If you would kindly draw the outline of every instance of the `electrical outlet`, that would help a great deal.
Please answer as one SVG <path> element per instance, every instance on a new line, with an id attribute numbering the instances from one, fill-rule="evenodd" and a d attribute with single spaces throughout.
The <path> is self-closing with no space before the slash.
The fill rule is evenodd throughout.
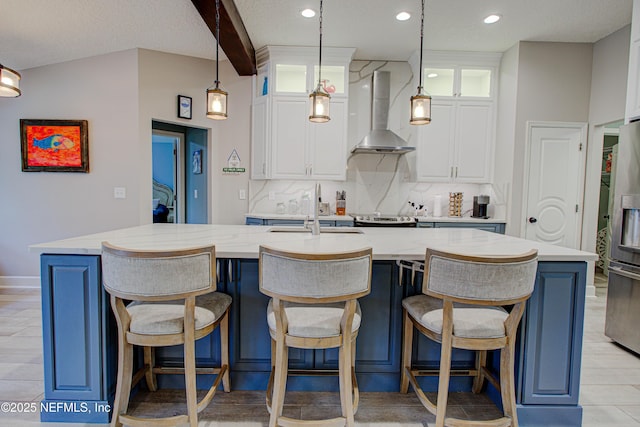
<path id="1" fill-rule="evenodd" d="M 126 188 L 124 187 L 114 187 L 114 198 L 117 199 L 125 199 L 126 197 Z"/>
<path id="2" fill-rule="evenodd" d="M 246 191 L 244 189 L 240 189 L 239 192 L 239 199 L 241 200 L 245 200 L 246 198 Z"/>
<path id="3" fill-rule="evenodd" d="M 269 191 L 268 196 L 269 200 L 273 200 L 272 201 L 276 199 L 275 192 L 276 191 Z"/>

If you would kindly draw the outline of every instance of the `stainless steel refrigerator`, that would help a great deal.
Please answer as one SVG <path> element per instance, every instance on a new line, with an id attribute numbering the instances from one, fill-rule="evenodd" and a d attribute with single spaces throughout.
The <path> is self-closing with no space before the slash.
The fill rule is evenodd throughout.
<path id="1" fill-rule="evenodd" d="M 617 164 L 615 174 L 615 192 L 613 210 L 613 221 L 609 270 L 605 330 L 605 335 L 622 345 L 640 354 L 640 122 L 635 122 L 621 127 L 618 148 Z"/>

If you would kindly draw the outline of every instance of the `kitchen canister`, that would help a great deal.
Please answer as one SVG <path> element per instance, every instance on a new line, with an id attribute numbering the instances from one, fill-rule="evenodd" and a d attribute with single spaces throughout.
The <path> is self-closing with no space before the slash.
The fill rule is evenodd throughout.
<path id="1" fill-rule="evenodd" d="M 435 217 L 441 217 L 442 215 L 442 199 L 441 195 L 436 195 L 434 196 L 433 215 Z"/>

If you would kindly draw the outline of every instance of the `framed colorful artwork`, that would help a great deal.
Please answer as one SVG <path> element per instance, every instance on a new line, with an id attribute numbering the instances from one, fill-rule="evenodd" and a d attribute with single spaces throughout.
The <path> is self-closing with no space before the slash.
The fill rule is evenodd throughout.
<path id="1" fill-rule="evenodd" d="M 22 172 L 89 172 L 89 161 L 87 129 L 88 125 L 86 120 L 44 120 L 20 119 L 21 138 Z"/>

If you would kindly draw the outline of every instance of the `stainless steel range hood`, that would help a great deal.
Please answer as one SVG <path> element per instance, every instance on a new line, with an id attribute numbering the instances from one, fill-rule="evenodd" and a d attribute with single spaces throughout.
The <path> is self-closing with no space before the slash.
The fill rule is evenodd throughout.
<path id="1" fill-rule="evenodd" d="M 372 101 L 371 118 L 372 128 L 369 134 L 364 137 L 361 142 L 352 149 L 351 153 L 384 153 L 403 154 L 415 150 L 415 147 L 408 146 L 407 142 L 395 133 L 388 129 L 388 122 L 390 99 L 390 72 L 386 71 L 376 71 L 373 73 L 372 86 Z"/>

